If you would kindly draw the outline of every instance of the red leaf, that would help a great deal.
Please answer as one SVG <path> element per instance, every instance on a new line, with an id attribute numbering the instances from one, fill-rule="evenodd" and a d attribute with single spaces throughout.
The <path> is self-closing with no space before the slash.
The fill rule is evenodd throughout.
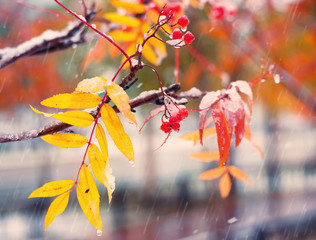
<path id="1" fill-rule="evenodd" d="M 230 134 L 228 125 L 224 114 L 221 108 L 220 107 L 213 108 L 212 115 L 215 124 L 217 135 L 217 141 L 220 155 L 219 166 L 223 166 L 227 159 L 229 154 L 231 140 L 231 136 Z"/>
<path id="2" fill-rule="evenodd" d="M 202 145 L 203 139 L 203 131 L 205 127 L 205 125 L 207 114 L 210 108 L 212 108 L 218 99 L 218 97 L 220 94 L 219 90 L 215 92 L 210 92 L 208 93 L 203 97 L 199 106 L 200 111 L 199 128 L 200 142 Z"/>
<path id="3" fill-rule="evenodd" d="M 232 89 L 227 90 L 228 98 L 226 98 L 222 104 L 222 106 L 228 126 L 229 130 L 231 134 L 235 131 L 236 146 L 238 146 L 242 139 L 244 135 L 244 129 L 245 115 L 244 104 L 239 94 L 237 93 L 236 88 L 232 88 Z"/>
<path id="4" fill-rule="evenodd" d="M 141 131 L 145 125 L 150 119 L 154 117 L 158 114 L 164 111 L 165 111 L 165 107 L 164 105 L 160 107 L 152 110 L 150 113 L 149 117 L 148 115 L 144 122 L 142 126 L 139 131 Z"/>
<path id="5" fill-rule="evenodd" d="M 243 110 L 238 116 L 237 121 L 237 125 L 235 127 L 235 143 L 236 147 L 239 145 L 244 135 L 245 129 L 245 113 Z"/>

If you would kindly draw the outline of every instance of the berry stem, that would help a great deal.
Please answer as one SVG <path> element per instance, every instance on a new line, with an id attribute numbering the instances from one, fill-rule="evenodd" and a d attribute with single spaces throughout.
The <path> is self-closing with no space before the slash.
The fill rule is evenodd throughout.
<path id="1" fill-rule="evenodd" d="M 175 48 L 175 68 L 174 72 L 175 76 L 175 83 L 179 83 L 179 48 Z"/>

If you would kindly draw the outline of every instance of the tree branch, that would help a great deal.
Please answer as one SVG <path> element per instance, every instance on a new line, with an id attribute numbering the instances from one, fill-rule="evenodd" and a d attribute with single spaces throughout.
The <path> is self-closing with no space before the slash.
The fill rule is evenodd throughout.
<path id="1" fill-rule="evenodd" d="M 59 31 L 47 30 L 40 35 L 20 44 L 15 47 L 9 47 L 0 49 L 0 69 L 24 57 L 28 57 L 41 54 L 47 54 L 47 53 L 66 49 L 76 44 L 85 43 L 85 35 L 88 28 L 82 23 L 70 22 L 66 28 Z M 97 12 L 93 7 L 86 16 L 86 20 L 91 21 Z"/>
<path id="2" fill-rule="evenodd" d="M 0 143 L 14 142 L 19 141 L 27 140 L 37 138 L 45 135 L 59 132 L 71 127 L 71 125 L 58 121 L 54 121 L 38 129 L 27 131 L 22 132 L 14 134 L 0 134 Z M 155 104 L 158 99 L 162 97 L 162 93 L 161 90 L 153 90 L 149 91 L 143 92 L 140 95 L 130 101 L 130 105 L 132 109 L 133 109 L 142 105 L 151 103 Z M 180 84 L 174 84 L 163 90 L 167 94 L 174 95 L 180 88 Z M 176 96 L 179 98 L 185 98 L 181 96 L 196 98 L 199 96 L 190 96 L 189 94 L 184 94 L 182 95 L 180 94 Z M 95 117 L 97 116 L 98 108 L 96 108 L 92 110 L 89 112 Z M 200 91 L 201 94 L 200 97 L 204 96 L 205 93 Z M 115 106 L 114 109 L 117 113 L 118 111 Z M 186 93 L 190 93 L 190 90 L 186 92 Z"/>

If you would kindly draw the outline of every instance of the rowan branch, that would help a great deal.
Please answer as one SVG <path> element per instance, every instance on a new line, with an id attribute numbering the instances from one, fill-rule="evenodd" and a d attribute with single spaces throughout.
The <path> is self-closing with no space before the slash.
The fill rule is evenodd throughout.
<path id="1" fill-rule="evenodd" d="M 8 65 L 13 63 L 18 60 L 24 57 L 28 57 L 36 55 L 45 54 L 69 48 L 76 44 L 80 44 L 86 42 L 85 36 L 87 31 L 87 27 L 83 23 L 73 22 L 69 22 L 67 27 L 64 29 L 59 31 L 47 30 L 40 35 L 22 43 L 15 47 L 9 47 L 0 49 L 0 69 L 1 69 Z M 92 7 L 89 11 L 85 17 L 88 22 L 91 21 L 96 14 L 96 10 Z"/>
<path id="2" fill-rule="evenodd" d="M 68 124 L 56 120 L 51 122 L 44 126 L 38 129 L 20 132 L 21 133 L 9 134 L 0 134 L 0 143 L 4 143 L 11 142 L 21 141 L 33 139 L 44 136 L 44 135 L 56 133 L 64 130 L 72 126 Z M 136 109 L 135 108 L 145 104 L 156 104 L 162 96 L 161 90 L 152 90 L 143 92 L 138 96 L 129 102 L 132 109 Z M 177 95 L 174 94 L 180 89 L 180 84 L 174 84 L 164 89 L 164 93 L 169 95 L 174 96 L 179 99 L 183 99 L 187 97 L 192 98 L 196 98 L 204 96 L 206 93 L 194 88 L 194 91 L 190 90 Z M 97 117 L 98 107 L 89 112 L 93 117 Z M 119 112 L 117 108 L 114 105 L 114 111 Z M 200 95 L 195 93 L 200 92 Z"/>

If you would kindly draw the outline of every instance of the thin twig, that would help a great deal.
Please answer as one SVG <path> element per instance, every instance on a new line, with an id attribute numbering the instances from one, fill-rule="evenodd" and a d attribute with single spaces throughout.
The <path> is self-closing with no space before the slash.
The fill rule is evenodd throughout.
<path id="1" fill-rule="evenodd" d="M 13 63 L 21 58 L 26 57 L 42 54 L 48 54 L 46 53 L 62 50 L 71 47 L 76 44 L 80 44 L 85 42 L 86 26 L 82 23 L 70 22 L 66 28 L 62 30 L 58 31 L 47 30 L 40 35 L 29 40 L 15 47 L 9 47 L 0 49 L 0 69 L 1 69 L 8 65 Z M 87 21 L 89 21 L 93 18 L 96 12 L 93 8 L 88 14 Z"/>

